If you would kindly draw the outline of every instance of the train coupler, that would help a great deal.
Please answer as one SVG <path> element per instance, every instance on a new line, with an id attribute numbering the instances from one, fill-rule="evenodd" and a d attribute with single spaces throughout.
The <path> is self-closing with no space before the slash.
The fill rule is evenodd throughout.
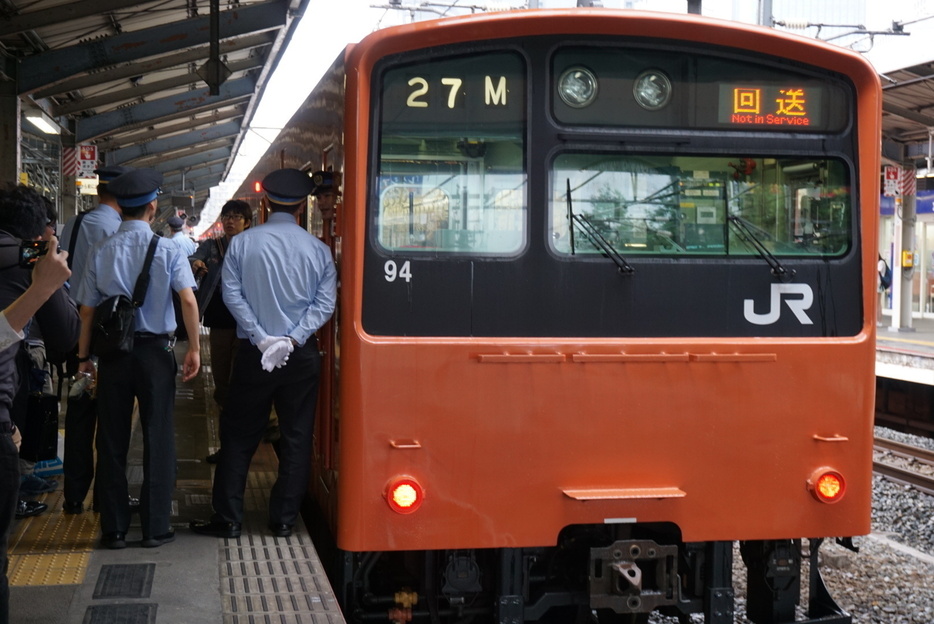
<path id="1" fill-rule="evenodd" d="M 651 540 L 620 540 L 606 548 L 590 548 L 590 608 L 595 609 L 608 609 L 620 614 L 647 613 L 661 606 L 674 605 L 679 602 L 678 546 L 662 546 Z"/>

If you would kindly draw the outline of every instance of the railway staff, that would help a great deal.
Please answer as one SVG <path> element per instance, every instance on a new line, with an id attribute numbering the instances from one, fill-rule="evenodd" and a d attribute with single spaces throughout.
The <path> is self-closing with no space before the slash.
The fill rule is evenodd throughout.
<path id="1" fill-rule="evenodd" d="M 222 271 L 224 301 L 237 321 L 241 344 L 236 357 L 221 430 L 221 452 L 213 486 L 213 517 L 208 521 L 194 520 L 189 525 L 196 533 L 231 538 L 240 536 L 243 513 L 244 490 L 252 456 L 261 441 L 271 407 L 275 403 L 280 429 L 278 476 L 270 494 L 269 527 L 275 537 L 288 537 L 297 518 L 309 477 L 314 416 L 321 363 L 315 333 L 332 315 L 336 304 L 336 270 L 329 248 L 296 223 L 315 185 L 305 173 L 295 169 L 280 169 L 269 174 L 262 182 L 271 213 L 266 224 L 249 229 L 231 240 Z"/>
<path id="2" fill-rule="evenodd" d="M 60 241 L 61 248 L 69 252 L 69 261 L 76 284 L 79 280 L 91 249 L 97 242 L 114 234 L 120 226 L 122 211 L 116 199 L 109 189 L 109 183 L 117 177 L 132 170 L 130 167 L 112 166 L 95 169 L 98 179 L 97 193 L 99 202 L 96 208 L 82 215 L 70 218 L 63 228 Z"/>
<path id="3" fill-rule="evenodd" d="M 123 210 L 123 220 L 116 234 L 99 244 L 88 262 L 74 295 L 81 305 L 82 329 L 78 350 L 81 372 L 97 375 L 99 427 L 96 440 L 98 453 L 96 490 L 99 503 L 103 546 L 113 549 L 125 548 L 130 518 L 126 470 L 134 397 L 138 402 L 144 445 L 143 481 L 140 498 L 140 516 L 144 547 L 157 547 L 174 539 L 174 530 L 169 526 L 176 471 L 176 461 L 173 418 L 177 365 L 173 351 L 176 322 L 170 289 L 179 293 L 185 324 L 190 335 L 198 336 L 197 305 L 193 291 L 195 281 L 186 258 L 173 243 L 159 238 L 150 270 L 151 279 L 142 306 L 136 310 L 134 344 L 131 352 L 100 356 L 97 371 L 90 359 L 91 336 L 95 307 L 106 298 L 117 295 L 132 297 L 135 283 L 142 270 L 153 233 L 149 224 L 156 212 L 158 191 L 163 175 L 151 169 L 138 169 L 116 178 L 109 186 Z M 182 381 L 188 381 L 196 375 L 200 366 L 199 340 L 191 340 L 183 362 Z"/>
<path id="4" fill-rule="evenodd" d="M 318 171 L 313 174 L 312 179 L 315 185 L 311 194 L 316 198 L 316 205 L 320 212 L 323 220 L 327 223 L 333 222 L 335 218 L 338 199 L 340 193 L 335 182 L 335 174 L 331 171 Z"/>
<path id="5" fill-rule="evenodd" d="M 109 190 L 109 183 L 117 177 L 132 170 L 128 167 L 112 166 L 99 168 L 94 171 L 98 176 L 97 192 L 99 203 L 95 209 L 71 218 L 64 226 L 61 239 L 62 247 L 69 252 L 69 263 L 72 269 L 75 286 L 79 281 L 94 244 L 116 233 L 122 221 L 122 211 L 116 199 Z M 83 511 L 83 504 L 94 477 L 94 439 L 97 421 L 95 409 L 91 407 L 85 409 L 71 409 L 66 412 L 65 426 L 63 468 L 63 511 L 67 514 L 77 514 Z"/>
<path id="6" fill-rule="evenodd" d="M 197 248 L 195 242 L 184 233 L 184 220 L 180 217 L 176 215 L 169 218 L 166 222 L 172 233 L 168 240 L 177 245 L 186 257 L 193 255 Z"/>

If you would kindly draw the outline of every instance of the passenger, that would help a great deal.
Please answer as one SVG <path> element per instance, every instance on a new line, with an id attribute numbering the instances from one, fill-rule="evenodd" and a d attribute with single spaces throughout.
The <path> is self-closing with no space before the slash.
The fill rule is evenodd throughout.
<path id="1" fill-rule="evenodd" d="M 132 170 L 126 166 L 100 167 L 94 171 L 98 176 L 98 206 L 94 209 L 71 218 L 64 226 L 61 240 L 64 249 L 69 250 L 69 260 L 73 273 L 72 286 L 77 286 L 92 249 L 98 242 L 116 233 L 122 221 L 122 210 L 109 189 L 109 183 L 117 177 Z M 63 511 L 67 514 L 78 514 L 84 511 L 83 503 L 94 479 L 94 442 L 97 420 L 96 410 L 92 404 L 81 403 L 82 409 L 72 409 L 66 410 L 63 465 Z M 73 374 L 77 368 L 77 361 L 67 364 L 68 373 Z"/>
<path id="2" fill-rule="evenodd" d="M 11 269 L 0 272 L 0 290 L 5 308 L 0 316 L 0 624 L 9 624 L 8 551 L 9 532 L 17 509 L 20 480 L 18 449 L 19 436 L 11 420 L 10 411 L 15 390 L 17 342 L 24 338 L 24 330 L 34 316 L 38 316 L 53 299 L 50 309 L 55 307 L 54 301 L 67 297 L 62 287 L 71 274 L 67 264 L 67 253 L 58 251 L 58 240 L 52 237 L 46 255 L 38 259 L 27 282 L 28 286 L 10 301 L 6 295 L 19 290 L 21 273 L 12 266 L 18 263 L 18 243 L 11 247 L 0 248 L 0 265 Z M 11 202 L 16 206 L 31 205 L 31 194 L 19 191 L 0 191 L 0 212 Z M 14 237 L 3 231 L 0 237 L 12 241 Z M 18 196 L 28 200 L 24 203 L 18 200 Z M 33 210 L 26 210 L 25 214 L 32 214 Z"/>
<path id="3" fill-rule="evenodd" d="M 178 216 L 173 216 L 168 219 L 167 223 L 172 233 L 168 239 L 180 248 L 186 258 L 195 253 L 197 247 L 194 241 L 184 233 L 184 222 L 182 218 Z"/>
<path id="4" fill-rule="evenodd" d="M 224 303 L 222 295 L 221 270 L 226 252 L 232 238 L 251 226 L 252 220 L 252 209 L 247 202 L 240 200 L 230 200 L 222 207 L 219 219 L 224 229 L 224 236 L 207 239 L 200 244 L 197 250 L 189 259 L 196 278 L 201 279 L 197 294 L 203 326 L 210 328 L 209 339 L 211 358 L 211 371 L 214 383 L 213 397 L 220 411 L 221 423 L 223 419 L 223 407 L 227 396 L 234 359 L 239 344 L 236 321 Z M 205 458 L 210 463 L 217 463 L 220 450 Z"/>
<path id="5" fill-rule="evenodd" d="M 28 330 L 17 357 L 19 374 L 21 381 L 12 409 L 13 421 L 18 424 L 23 438 L 20 451 L 20 498 L 16 514 L 17 518 L 33 517 L 47 511 L 48 505 L 27 498 L 55 490 L 59 486 L 56 479 L 47 479 L 35 474 L 35 466 L 42 451 L 51 440 L 42 438 L 47 431 L 44 425 L 49 419 L 58 419 L 58 400 L 53 388 L 49 357 L 61 362 L 64 353 L 51 347 L 47 349 L 38 320 L 29 323 Z M 55 234 L 58 215 L 54 205 L 47 197 L 41 195 L 45 216 L 45 225 L 39 239 L 48 242 Z M 77 334 L 57 346 L 73 351 L 77 341 Z M 69 309 L 69 317 L 74 318 L 77 313 L 76 307 L 73 315 Z M 57 439 L 57 423 L 54 432 Z"/>
<path id="6" fill-rule="evenodd" d="M 189 524 L 194 532 L 233 539 L 241 534 L 244 492 L 252 456 L 261 441 L 273 403 L 278 414 L 280 431 L 278 476 L 270 495 L 268 526 L 275 537 L 290 536 L 308 483 L 315 409 L 321 363 L 315 333 L 332 315 L 336 300 L 336 270 L 329 248 L 295 222 L 314 186 L 307 174 L 295 169 L 274 170 L 262 182 L 271 213 L 267 222 L 242 233 L 232 240 L 222 270 L 224 300 L 236 320 L 241 343 L 234 366 L 221 434 L 222 451 L 213 483 L 213 516 L 209 521 L 195 520 Z"/>
<path id="7" fill-rule="evenodd" d="M 142 305 L 136 309 L 133 351 L 100 357 L 97 370 L 90 360 L 94 309 L 103 299 L 120 294 L 131 297 L 153 235 L 149 224 L 157 208 L 156 199 L 163 175 L 151 169 L 138 169 L 112 180 L 109 187 L 123 209 L 123 219 L 118 232 L 97 246 L 74 293 L 81 306 L 82 327 L 79 345 L 79 370 L 97 377 L 98 415 L 96 489 L 99 506 L 103 546 L 112 549 L 125 548 L 130 516 L 126 470 L 134 397 L 138 403 L 144 446 L 143 481 L 140 498 L 140 516 L 144 547 L 157 547 L 175 539 L 170 519 L 176 471 L 173 413 L 177 366 L 173 350 L 176 325 L 170 290 L 178 291 L 188 332 L 197 337 L 198 320 L 196 299 L 192 290 L 195 282 L 186 258 L 175 246 L 159 237 L 150 271 L 150 281 Z M 182 381 L 193 379 L 200 367 L 199 340 L 191 340 L 183 362 Z"/>
<path id="8" fill-rule="evenodd" d="M 50 211 L 51 202 L 35 191 L 23 185 L 0 190 L 0 244 L 3 254 L 0 259 L 4 279 L 0 285 L 0 306 L 7 305 L 27 289 L 31 281 L 30 269 L 20 266 L 20 241 L 37 241 L 47 232 L 50 220 L 54 222 L 54 208 Z M 31 418 L 44 416 L 29 412 L 31 373 L 33 366 L 28 347 L 23 344 L 3 354 L 12 358 L 15 366 L 15 375 L 9 379 L 0 381 L 1 393 L 9 389 L 13 392 L 7 407 L 10 417 L 24 435 L 24 457 L 30 461 L 20 467 L 28 467 L 28 472 L 21 472 L 20 491 L 22 503 L 17 510 L 21 516 L 36 515 L 44 510 L 41 503 L 30 504 L 24 499 L 56 488 L 58 482 L 44 479 L 31 474 L 34 460 L 41 445 L 41 423 L 34 427 Z M 53 351 L 66 352 L 74 348 L 78 335 L 78 318 L 76 306 L 63 287 L 42 307 L 25 332 L 27 336 L 38 335 L 35 326 L 40 325 L 44 331 L 44 343 Z"/>

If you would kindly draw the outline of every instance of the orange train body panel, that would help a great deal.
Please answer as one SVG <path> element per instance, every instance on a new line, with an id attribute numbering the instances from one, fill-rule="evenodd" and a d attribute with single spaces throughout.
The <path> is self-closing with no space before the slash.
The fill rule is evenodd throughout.
<path id="1" fill-rule="evenodd" d="M 873 351 L 871 339 L 830 346 L 759 344 L 777 355 L 775 363 L 746 364 L 709 362 L 659 363 L 483 363 L 480 356 L 501 349 L 506 352 L 543 351 L 540 345 L 462 344 L 447 346 L 361 342 L 360 386 L 344 387 L 340 500 L 348 503 L 340 511 L 339 544 L 349 550 L 503 547 L 551 545 L 563 526 L 620 521 L 677 523 L 685 541 L 773 539 L 807 535 L 859 535 L 869 532 L 872 433 L 871 420 L 861 415 L 873 409 L 874 379 L 860 363 Z M 425 490 L 425 502 L 416 514 L 399 517 L 380 496 L 388 479 L 400 473 L 417 478 Z M 818 502 L 806 488 L 811 472 L 827 464 L 847 477 L 847 494 L 834 506 Z M 624 490 L 633 488 L 683 491 L 678 497 L 571 497 L 564 492 L 580 490 Z M 749 345 L 665 344 L 666 352 L 755 352 Z M 578 343 L 549 344 L 547 353 L 593 352 L 594 347 Z M 822 392 L 805 394 L 803 375 L 811 375 L 822 369 Z M 396 449 L 392 441 L 417 438 L 418 449 Z M 631 343 L 623 349 L 644 350 L 645 346 Z M 847 439 L 838 443 L 824 440 L 838 435 Z"/>

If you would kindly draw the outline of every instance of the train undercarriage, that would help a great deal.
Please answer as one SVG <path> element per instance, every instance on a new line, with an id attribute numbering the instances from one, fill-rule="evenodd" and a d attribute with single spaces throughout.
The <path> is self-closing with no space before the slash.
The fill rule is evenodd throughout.
<path id="1" fill-rule="evenodd" d="M 685 623 L 699 621 L 696 614 L 703 614 L 706 624 L 731 624 L 735 621 L 733 575 L 734 548 L 732 542 L 680 543 L 669 527 L 659 526 L 621 532 L 618 527 L 570 527 L 563 532 L 556 547 L 536 548 L 351 553 L 341 552 L 330 560 L 336 565 L 329 572 L 348 622 L 427 622 L 433 624 L 518 624 L 526 621 L 547 624 L 645 624 L 653 611 Z M 741 542 L 739 550 L 746 567 L 746 619 L 757 624 L 850 624 L 852 619 L 837 606 L 824 585 L 817 563 L 822 539 L 810 539 L 803 554 L 801 540 Z M 801 618 L 802 562 L 808 560 L 808 605 Z"/>

